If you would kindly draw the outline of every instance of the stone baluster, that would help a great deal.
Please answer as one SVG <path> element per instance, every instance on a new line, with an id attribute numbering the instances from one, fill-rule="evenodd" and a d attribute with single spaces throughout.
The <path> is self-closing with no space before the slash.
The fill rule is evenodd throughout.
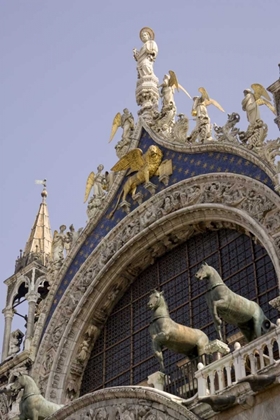
<path id="1" fill-rule="evenodd" d="M 274 362 L 273 352 L 273 348 L 271 344 L 272 343 L 268 343 L 268 350 L 269 354 L 270 364 L 273 364 Z"/>
<path id="2" fill-rule="evenodd" d="M 224 379 L 224 373 L 222 368 L 220 368 L 220 370 L 219 368 L 217 372 L 218 378 L 218 387 L 220 391 L 225 388 Z"/>
<path id="3" fill-rule="evenodd" d="M 245 376 L 246 376 L 245 365 L 245 357 L 242 356 L 240 350 L 240 348 L 236 346 L 235 348 L 236 348 L 233 354 L 233 363 L 235 371 L 235 377 L 236 381 L 237 381 Z"/>
<path id="4" fill-rule="evenodd" d="M 206 396 L 207 394 L 208 389 L 207 388 L 207 380 L 203 375 L 202 371 L 204 367 L 205 366 L 201 363 L 198 363 L 198 371 L 195 372 L 195 376 L 197 380 L 198 390 L 198 396 Z"/>
<path id="5" fill-rule="evenodd" d="M 232 383 L 231 374 L 231 370 L 232 366 L 233 365 L 229 364 L 224 368 L 226 368 L 227 382 L 227 383 L 229 387 Z"/>
<path id="6" fill-rule="evenodd" d="M 259 367 L 260 369 L 264 368 L 265 365 L 264 360 L 263 348 L 260 348 L 259 351 L 259 355 L 260 367 Z"/>
<path id="7" fill-rule="evenodd" d="M 256 358 L 254 354 L 255 353 L 251 353 L 250 355 L 249 353 L 249 357 L 251 369 L 251 373 L 254 374 L 255 374 L 257 370 L 256 365 Z"/>
<path id="8" fill-rule="evenodd" d="M 215 374 L 216 372 L 214 371 L 209 373 L 210 385 L 210 394 L 213 395 L 215 394 Z"/>
<path id="9" fill-rule="evenodd" d="M 11 331 L 12 322 L 13 318 L 14 312 L 12 308 L 5 308 L 2 312 L 4 315 L 5 319 L 4 336 L 2 352 L 2 360 L 3 362 L 6 358 L 8 354 L 9 348 L 9 343 Z"/>

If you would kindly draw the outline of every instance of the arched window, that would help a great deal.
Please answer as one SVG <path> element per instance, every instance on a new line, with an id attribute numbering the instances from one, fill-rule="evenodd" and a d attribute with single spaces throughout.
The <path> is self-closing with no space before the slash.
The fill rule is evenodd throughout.
<path id="1" fill-rule="evenodd" d="M 268 318 L 274 322 L 277 317 L 277 311 L 269 305 L 269 301 L 278 296 L 278 284 L 275 271 L 266 251 L 261 245 L 255 244 L 251 238 L 242 233 L 227 229 L 222 229 L 218 231 L 210 231 L 194 236 L 176 248 L 157 259 L 154 264 L 143 271 L 133 283 L 115 307 L 108 319 L 95 345 L 84 373 L 81 389 L 81 395 L 101 388 L 122 385 L 136 385 L 146 380 L 147 376 L 159 369 L 159 365 L 151 350 L 151 341 L 148 330 L 151 313 L 147 307 L 147 303 L 150 292 L 154 289 L 163 290 L 165 298 L 168 304 L 171 318 L 180 323 L 203 330 L 208 336 L 210 340 L 217 338 L 214 326 L 205 299 L 206 283 L 196 280 L 195 275 L 201 263 L 205 261 L 217 269 L 227 286 L 235 292 L 259 303 Z M 167 372 L 171 372 L 176 362 L 185 357 L 164 349 L 164 359 Z M 237 333 L 238 329 L 231 325 L 225 324 L 223 334 L 226 338 Z"/>

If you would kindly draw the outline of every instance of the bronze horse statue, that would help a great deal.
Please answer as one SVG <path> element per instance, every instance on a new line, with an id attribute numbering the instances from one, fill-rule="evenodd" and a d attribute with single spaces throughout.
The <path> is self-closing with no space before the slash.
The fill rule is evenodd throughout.
<path id="1" fill-rule="evenodd" d="M 228 323 L 239 327 L 245 338 L 249 342 L 269 331 L 271 327 L 275 327 L 265 315 L 259 305 L 255 302 L 247 299 L 235 293 L 228 288 L 223 281 L 217 271 L 206 263 L 203 263 L 195 276 L 199 280 L 208 280 L 208 289 L 206 293 L 206 300 L 214 322 L 216 331 L 220 340 L 223 341 L 221 330 L 222 319 Z"/>
<path id="2" fill-rule="evenodd" d="M 160 368 L 161 372 L 165 372 L 162 350 L 164 346 L 179 354 L 183 354 L 191 358 L 205 354 L 205 346 L 209 343 L 209 339 L 205 333 L 198 329 L 191 328 L 177 323 L 170 318 L 169 311 L 162 292 L 155 291 L 149 296 L 148 306 L 153 312 L 149 329 L 152 340 L 152 346 L 155 357 L 157 358 L 160 364 Z"/>
<path id="3" fill-rule="evenodd" d="M 42 395 L 34 380 L 28 375 L 18 373 L 13 383 L 9 384 L 6 391 L 17 392 L 23 389 L 23 394 L 19 405 L 20 413 L 19 420 L 42 420 L 51 415 L 58 410 L 64 406 L 46 400 Z"/>

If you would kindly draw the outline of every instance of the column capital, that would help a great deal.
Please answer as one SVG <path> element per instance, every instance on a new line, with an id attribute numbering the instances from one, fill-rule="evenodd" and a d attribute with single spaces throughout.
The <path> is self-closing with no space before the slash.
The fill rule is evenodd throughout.
<path id="1" fill-rule="evenodd" d="M 28 302 L 32 302 L 36 303 L 40 296 L 41 295 L 37 292 L 35 291 L 32 291 L 28 292 L 25 296 Z"/>
<path id="2" fill-rule="evenodd" d="M 5 318 L 12 318 L 14 316 L 14 312 L 15 313 L 13 308 L 9 308 L 7 307 L 3 309 L 2 312 L 3 313 Z"/>

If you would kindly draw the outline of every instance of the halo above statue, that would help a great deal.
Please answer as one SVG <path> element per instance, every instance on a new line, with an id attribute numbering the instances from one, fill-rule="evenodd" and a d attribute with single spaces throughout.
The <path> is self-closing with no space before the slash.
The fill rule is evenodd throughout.
<path id="1" fill-rule="evenodd" d="M 143 27 L 140 31 L 139 36 L 141 40 L 142 41 L 143 41 L 142 36 L 144 32 L 147 32 L 149 34 L 150 40 L 154 40 L 155 36 L 154 32 L 151 28 L 147 27 Z"/>

